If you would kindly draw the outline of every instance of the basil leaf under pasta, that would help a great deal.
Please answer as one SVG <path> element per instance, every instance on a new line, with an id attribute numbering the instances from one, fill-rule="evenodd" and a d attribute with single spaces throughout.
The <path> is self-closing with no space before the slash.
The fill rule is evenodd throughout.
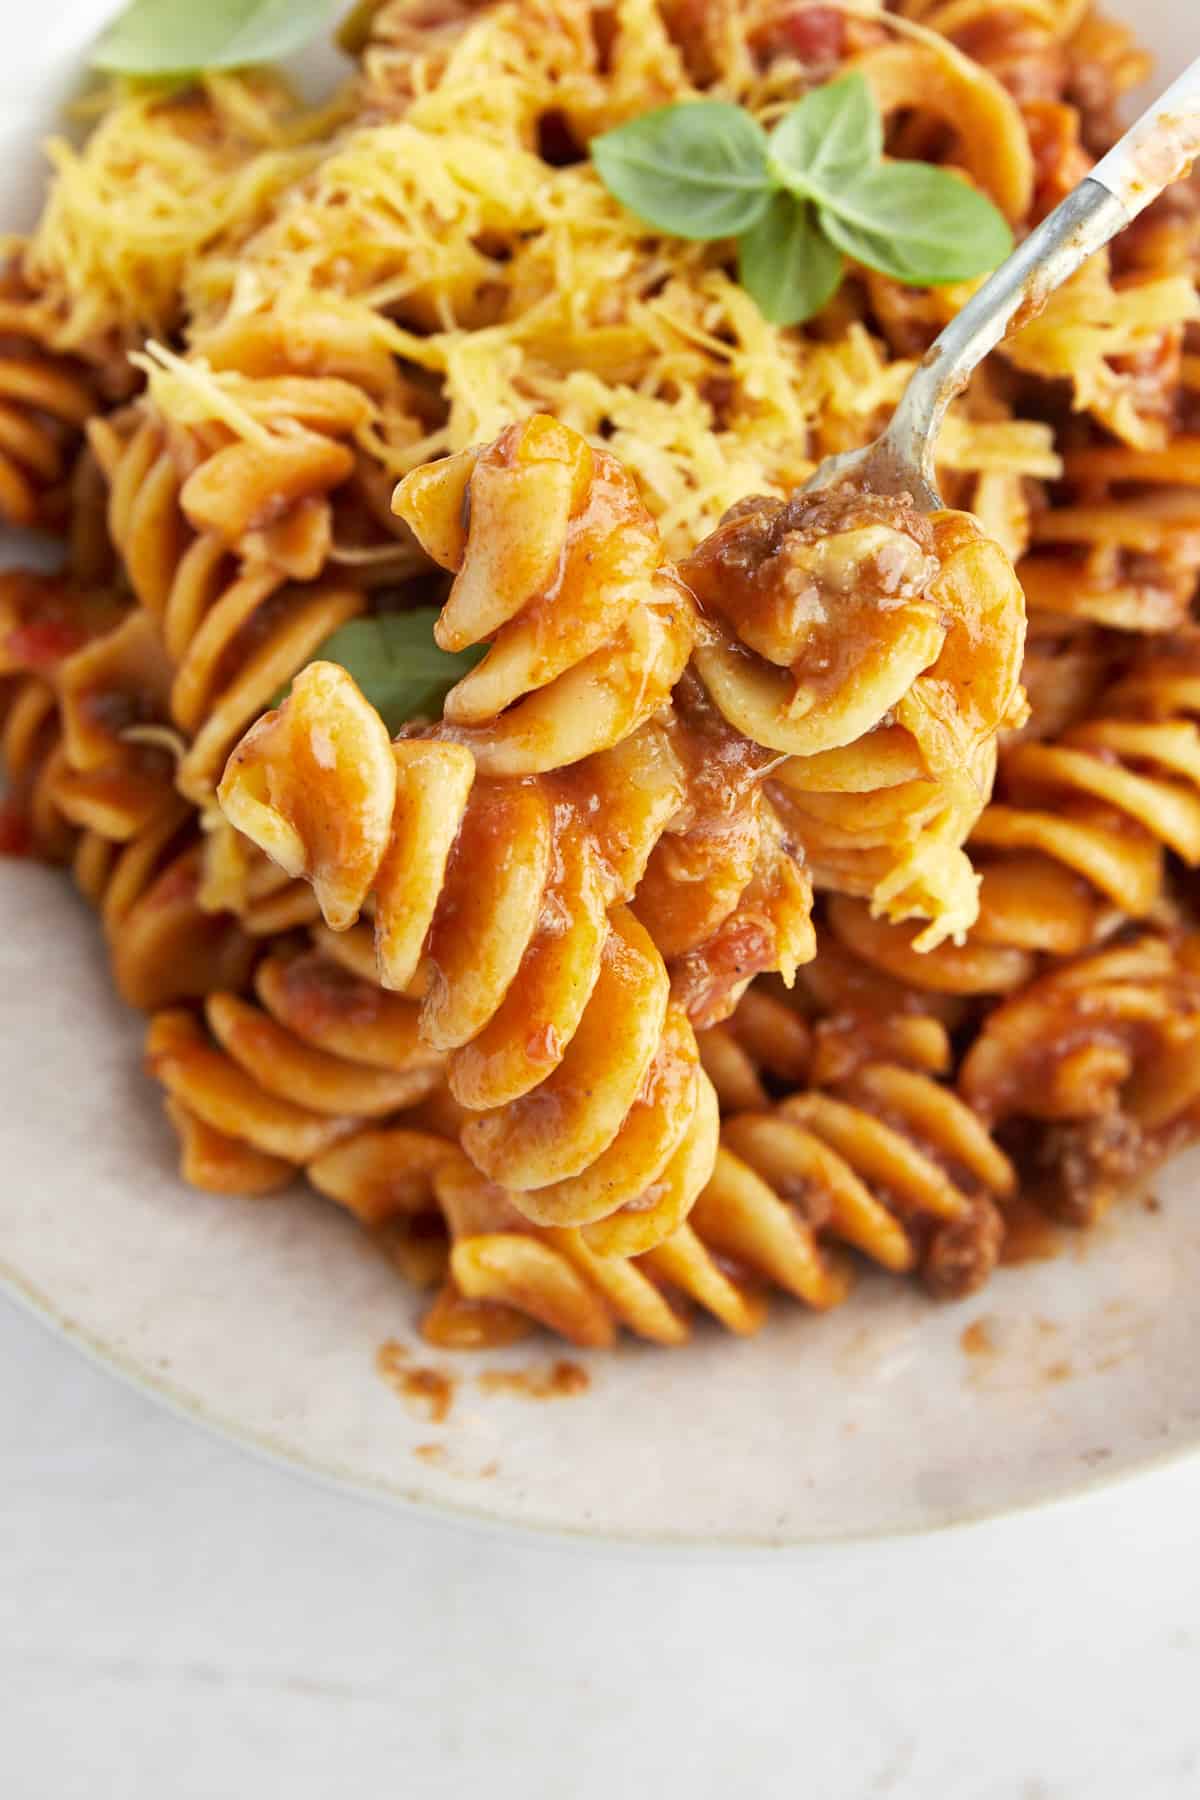
<path id="1" fill-rule="evenodd" d="M 350 620 L 325 640 L 312 660 L 330 661 L 344 667 L 383 719 L 391 736 L 413 718 L 439 715 L 446 692 L 484 655 L 486 644 L 455 653 L 443 652 L 434 641 L 433 630 L 439 608 L 423 608 Z"/>
<path id="2" fill-rule="evenodd" d="M 113 72 L 140 75 L 190 74 L 205 69 L 239 67 L 285 57 L 304 45 L 326 24 L 333 10 L 332 0 L 134 0 L 102 35 L 90 55 L 93 66 Z"/>

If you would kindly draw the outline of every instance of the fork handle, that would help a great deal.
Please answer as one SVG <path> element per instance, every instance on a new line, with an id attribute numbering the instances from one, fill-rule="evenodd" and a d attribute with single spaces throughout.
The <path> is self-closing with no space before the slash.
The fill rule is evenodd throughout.
<path id="1" fill-rule="evenodd" d="M 1013 327 L 1037 315 L 1050 294 L 1135 217 L 1200 154 L 1200 61 L 1198 57 L 1131 127 L 1079 185 L 1070 192 L 999 267 L 938 336 L 907 386 L 882 441 L 902 457 L 913 459 L 932 489 L 934 444 L 947 408 L 978 364 Z"/>
<path id="2" fill-rule="evenodd" d="M 1137 216 L 1163 189 L 1185 173 L 1190 163 L 1200 154 L 1200 58 L 1196 59 L 1149 107 L 1091 171 L 1088 179 L 1107 188 L 1121 203 L 1129 220 Z"/>

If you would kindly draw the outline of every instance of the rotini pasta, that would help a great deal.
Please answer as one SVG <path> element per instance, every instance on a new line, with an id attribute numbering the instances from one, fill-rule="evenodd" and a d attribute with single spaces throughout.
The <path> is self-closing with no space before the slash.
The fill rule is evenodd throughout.
<path id="1" fill-rule="evenodd" d="M 127 841 L 118 844 L 90 829 L 78 837 L 71 859 L 77 885 L 99 913 L 109 953 L 114 984 L 127 1004 L 147 1011 L 246 986 L 256 947 L 231 913 L 216 913 L 200 905 L 201 849 L 183 806 L 169 808 Z"/>
<path id="2" fill-rule="evenodd" d="M 1056 968 L 1008 999 L 990 1015 L 964 1059 L 960 1076 L 961 1093 L 984 1119 L 1023 1129 L 1015 1140 L 1027 1186 L 1039 1203 L 1071 1223 L 1088 1224 L 1169 1150 L 1193 1134 L 1200 1091 L 1200 997 L 1195 941 L 1143 936 Z"/>
<path id="3" fill-rule="evenodd" d="M 56 802 L 56 786 L 62 767 L 61 737 L 54 689 L 39 676 L 13 677 L 0 684 L 0 750 L 7 779 L 4 806 L 0 816 L 0 848 L 8 855 L 35 855 L 47 862 L 65 862 L 74 837 Z"/>
<path id="4" fill-rule="evenodd" d="M 463 1127 L 463 1143 L 477 1164 L 540 1221 L 579 1224 L 607 1242 L 652 1242 L 682 1217 L 702 1180 L 712 1106 L 690 1023 L 669 994 L 668 972 L 651 938 L 626 906 L 653 842 L 679 804 L 678 786 L 646 727 L 668 697 L 692 642 L 692 601 L 663 565 L 656 535 L 621 469 L 552 421 L 532 420 L 478 456 L 408 479 L 398 500 L 428 549 L 458 572 L 436 630 L 448 649 L 491 638 L 489 655 L 450 692 L 437 733 L 389 742 L 383 723 L 341 669 L 317 662 L 301 673 L 284 708 L 260 721 L 234 754 L 219 793 L 227 818 L 292 874 L 310 877 L 327 923 L 344 930 L 372 895 L 381 980 L 400 992 L 423 976 L 422 1036 L 449 1057 L 450 1091 L 478 1115 Z M 632 781 L 627 805 L 612 791 L 600 833 L 589 830 L 590 798 L 624 779 Z"/>
<path id="5" fill-rule="evenodd" d="M 786 502 L 747 502 L 681 566 L 686 580 L 717 617 L 717 630 L 697 646 L 696 663 L 719 709 L 746 736 L 788 758 L 773 776 L 786 827 L 811 857 L 817 882 L 870 895 L 892 918 L 931 917 L 923 943 L 963 931 L 974 920 L 974 880 L 960 848 L 989 791 L 996 733 L 1020 717 L 1019 675 L 1024 636 L 1022 600 L 1009 564 L 964 514 L 917 515 L 906 502 L 860 495 L 819 494 Z"/>
<path id="6" fill-rule="evenodd" d="M 523 1313 L 580 1345 L 608 1345 L 620 1327 L 662 1345 L 686 1341 L 688 1304 L 700 1307 L 737 1335 L 756 1331 L 764 1319 L 767 1288 L 779 1288 L 818 1310 L 840 1303 L 850 1289 L 850 1248 L 895 1274 L 919 1269 L 930 1290 L 945 1297 L 969 1293 L 988 1277 L 999 1252 L 1004 1226 L 994 1200 L 1008 1198 L 1016 1184 L 1012 1167 L 975 1115 L 949 1088 L 916 1068 L 868 1059 L 830 1090 L 803 1090 L 770 1109 L 737 1114 L 725 1122 L 713 1172 L 685 1223 L 650 1251 L 631 1258 L 595 1255 L 579 1230 L 534 1227 L 461 1156 L 440 1163 L 433 1182 L 451 1234 L 450 1298 L 436 1306 L 425 1328 L 436 1342 L 453 1333 L 455 1299 L 484 1302 Z"/>
<path id="7" fill-rule="evenodd" d="M 175 804 L 171 756 L 158 740 L 153 726 L 160 717 L 168 670 L 155 634 L 111 594 L 84 589 L 60 578 L 17 572 L 0 576 L 0 675 L 34 677 L 53 697 L 58 742 L 46 777 L 56 810 L 71 824 L 118 842 L 127 840 Z"/>
<path id="8" fill-rule="evenodd" d="M 1200 694 L 1191 671 L 1197 654 L 1190 638 L 1177 638 L 1135 662 L 1126 678 L 1110 686 L 1094 715 L 1060 727 L 1051 741 L 1015 741 L 1003 751 L 997 793 L 971 832 L 970 851 L 980 874 L 979 918 L 962 946 L 943 945 L 922 957 L 911 929 L 870 918 L 860 903 L 840 895 L 829 903 L 832 929 L 856 955 L 900 980 L 949 994 L 999 994 L 1018 988 L 1033 974 L 1038 955 L 1074 955 L 1099 943 L 1125 920 L 1145 920 L 1166 906 L 1166 856 L 1173 856 L 1190 868 L 1200 862 L 1200 733 L 1194 720 Z"/>
<path id="9" fill-rule="evenodd" d="M 538 415 L 475 455 L 469 452 L 414 472 L 400 484 L 394 505 L 434 560 L 457 576 L 434 633 L 443 648 L 456 651 L 487 641 L 487 655 L 445 696 L 443 736 L 469 748 L 481 775 L 517 777 L 563 768 L 622 742 L 664 706 L 683 670 L 694 638 L 694 606 L 690 592 L 664 563 L 659 536 L 620 464 L 553 419 Z"/>
<path id="10" fill-rule="evenodd" d="M 10 337 L 4 329 L 6 305 L 0 296 L 0 521 L 16 527 L 57 527 L 63 523 L 69 512 L 69 477 L 84 424 L 95 408 L 94 392 L 84 373 L 67 358 L 47 354 L 23 337 Z"/>
<path id="11" fill-rule="evenodd" d="M 317 947 L 268 955 L 255 969 L 252 1000 L 230 990 L 212 990 L 206 995 L 203 1024 L 187 1011 L 160 1011 L 152 1018 L 147 1037 L 147 1062 L 174 1106 L 176 1122 L 184 1125 L 185 1171 L 196 1181 L 195 1158 L 214 1160 L 221 1191 L 236 1191 L 243 1158 L 248 1171 L 246 1192 L 284 1185 L 320 1154 L 349 1138 L 367 1122 L 410 1111 L 442 1082 L 442 1058 L 419 1041 L 415 1004 L 354 976 Z M 370 1218 L 364 1201 L 358 1212 L 369 1223 L 384 1217 L 381 1204 Z"/>
<path id="12" fill-rule="evenodd" d="M 156 419 L 136 416 L 115 422 L 106 419 L 93 428 L 92 445 L 110 483 L 109 526 L 135 595 L 157 629 L 172 669 L 169 697 L 170 722 L 189 735 L 175 777 L 180 791 L 199 806 L 211 802 L 225 758 L 237 737 L 332 631 L 365 608 L 365 596 L 356 583 L 320 578 L 328 545 L 328 517 L 318 498 L 329 483 L 346 477 L 353 461 L 342 445 L 316 433 L 266 444 L 254 443 L 255 454 L 244 458 L 236 441 L 201 464 L 185 482 Z"/>

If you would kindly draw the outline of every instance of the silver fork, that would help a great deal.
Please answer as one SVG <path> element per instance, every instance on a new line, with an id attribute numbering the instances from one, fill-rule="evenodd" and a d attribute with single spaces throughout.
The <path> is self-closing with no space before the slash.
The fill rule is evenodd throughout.
<path id="1" fill-rule="evenodd" d="M 1200 155 L 1200 61 L 1198 57 L 1160 96 L 1089 173 L 995 271 L 939 335 L 910 379 L 886 430 L 867 447 L 826 457 L 801 491 L 852 482 L 880 494 L 908 493 L 919 510 L 936 511 L 943 505 L 934 484 L 933 449 L 947 409 L 984 356 L 1002 340 L 1009 328 L 1035 316 L 1051 293 L 1133 219 Z"/>

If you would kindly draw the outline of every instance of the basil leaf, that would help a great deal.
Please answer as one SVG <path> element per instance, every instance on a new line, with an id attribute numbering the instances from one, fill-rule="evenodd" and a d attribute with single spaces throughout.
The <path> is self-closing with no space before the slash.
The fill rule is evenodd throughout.
<path id="1" fill-rule="evenodd" d="M 822 231 L 848 256 L 909 285 L 932 286 L 961 281 L 992 270 L 1013 250 L 1012 232 L 1000 211 L 978 190 L 944 170 L 917 162 L 884 163 L 850 180 L 837 194 L 823 197 L 817 213 Z"/>
<path id="2" fill-rule="evenodd" d="M 843 274 L 843 256 L 819 230 L 812 206 L 783 191 L 774 195 L 760 221 L 738 239 L 739 279 L 768 321 L 779 326 L 795 325 L 813 316 L 836 291 Z"/>
<path id="3" fill-rule="evenodd" d="M 815 89 L 791 109 L 775 127 L 768 140 L 769 167 L 780 183 L 805 196 L 821 193 L 823 198 L 850 175 L 876 165 L 882 153 L 883 142 L 881 117 L 869 85 L 861 74 L 853 73 Z"/>
<path id="4" fill-rule="evenodd" d="M 443 651 L 435 643 L 432 629 L 440 613 L 438 608 L 425 607 L 410 611 L 357 618 L 338 628 L 316 651 L 312 660 L 332 661 L 344 667 L 382 717 L 391 736 L 414 716 L 439 717 L 445 694 L 485 654 L 486 644 L 456 654 Z"/>
<path id="5" fill-rule="evenodd" d="M 765 209 L 772 187 L 766 164 L 766 135 L 751 115 L 739 106 L 719 101 L 694 101 L 661 107 L 597 137 L 591 144 L 591 156 L 604 185 L 622 203 L 654 228 L 686 240 L 699 241 L 735 236 L 754 225 Z"/>
<path id="6" fill-rule="evenodd" d="M 333 10 L 333 0 L 134 0 L 99 39 L 90 57 L 94 66 L 108 71 L 138 75 L 190 74 L 206 69 L 236 67 L 278 59 L 300 48 L 322 28 Z"/>

